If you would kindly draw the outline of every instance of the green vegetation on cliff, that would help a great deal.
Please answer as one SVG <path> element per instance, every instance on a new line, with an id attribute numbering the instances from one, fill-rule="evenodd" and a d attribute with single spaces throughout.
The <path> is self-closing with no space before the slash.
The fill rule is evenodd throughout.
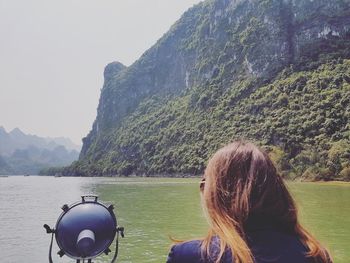
<path id="1" fill-rule="evenodd" d="M 222 145 L 239 138 L 252 140 L 267 148 L 283 175 L 290 178 L 300 178 L 313 180 L 350 179 L 350 107 L 350 3 L 346 1 L 301 0 L 297 1 L 267 0 L 242 1 L 216 0 L 203 2 L 188 11 L 156 45 L 149 50 L 134 64 L 128 68 L 120 67 L 106 78 L 99 105 L 97 118 L 89 135 L 85 138 L 80 160 L 61 172 L 66 175 L 112 175 L 201 174 L 209 156 Z"/>
<path id="2" fill-rule="evenodd" d="M 96 161 L 90 161 L 90 165 L 75 163 L 76 170 L 86 169 L 86 173 L 111 175 L 115 174 L 128 175 L 133 173 L 150 175 L 159 173 L 172 174 L 176 173 L 197 174 L 203 171 L 206 161 L 217 148 L 234 139 L 244 138 L 253 140 L 267 147 L 282 172 L 287 176 L 293 178 L 299 176 L 309 179 L 350 179 L 350 146 L 349 142 L 350 132 L 350 60 L 323 64 L 315 70 L 294 72 L 289 69 L 281 73 L 269 84 L 262 86 L 245 98 L 236 101 L 236 89 L 229 89 L 215 98 L 215 89 L 213 85 L 209 98 L 198 89 L 176 98 L 152 98 L 143 103 L 132 115 L 125 119 L 122 126 L 112 134 L 106 135 L 108 144 L 104 145 L 105 153 Z M 241 89 L 254 84 L 243 81 L 237 89 Z M 103 145 L 96 145 L 97 149 Z"/>

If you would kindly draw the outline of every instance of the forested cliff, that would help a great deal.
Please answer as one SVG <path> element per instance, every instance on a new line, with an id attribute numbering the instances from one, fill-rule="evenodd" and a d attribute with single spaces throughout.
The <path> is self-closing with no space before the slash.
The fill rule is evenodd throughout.
<path id="1" fill-rule="evenodd" d="M 252 140 L 267 148 L 283 175 L 290 178 L 301 177 L 305 179 L 350 179 L 350 123 L 350 0 L 209 0 L 200 3 L 187 11 L 156 44 L 143 54 L 135 63 L 128 67 L 116 62 L 109 64 L 104 71 L 105 79 L 99 102 L 97 116 L 91 131 L 84 139 L 79 161 L 63 170 L 64 175 L 111 175 L 200 174 L 204 169 L 206 161 L 215 150 L 234 139 L 241 138 Z"/>

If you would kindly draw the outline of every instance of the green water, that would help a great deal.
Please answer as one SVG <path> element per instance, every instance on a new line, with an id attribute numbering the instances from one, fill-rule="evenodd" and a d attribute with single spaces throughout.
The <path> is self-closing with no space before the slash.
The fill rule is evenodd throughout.
<path id="1" fill-rule="evenodd" d="M 119 225 L 126 227 L 125 238 L 121 240 L 120 247 L 119 262 L 165 262 L 171 242 L 170 237 L 178 239 L 189 239 L 203 236 L 207 229 L 207 224 L 202 214 L 200 204 L 198 179 L 177 179 L 119 178 L 114 180 L 110 180 L 97 184 L 95 190 L 100 196 L 101 200 L 115 204 Z M 350 259 L 350 184 L 289 183 L 290 188 L 297 201 L 302 221 L 307 228 L 325 245 L 330 249 L 336 263 L 348 263 Z"/>
<path id="2" fill-rule="evenodd" d="M 294 183 L 289 185 L 296 200 L 298 205 L 302 222 L 331 252 L 335 263 L 350 263 L 350 184 L 346 183 Z"/>

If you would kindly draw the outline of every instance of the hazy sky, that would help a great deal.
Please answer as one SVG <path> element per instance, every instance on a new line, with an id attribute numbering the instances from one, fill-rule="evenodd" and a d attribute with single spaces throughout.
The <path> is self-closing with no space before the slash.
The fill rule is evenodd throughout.
<path id="1" fill-rule="evenodd" d="M 88 133 L 96 116 L 98 101 L 103 82 L 103 70 L 105 65 L 113 61 L 119 61 L 126 65 L 130 65 L 145 51 L 153 45 L 187 9 L 201 0 L 0 0 L 0 125 L 9 130 L 18 127 L 26 133 L 54 137 L 62 136 L 71 138 L 77 144 Z"/>

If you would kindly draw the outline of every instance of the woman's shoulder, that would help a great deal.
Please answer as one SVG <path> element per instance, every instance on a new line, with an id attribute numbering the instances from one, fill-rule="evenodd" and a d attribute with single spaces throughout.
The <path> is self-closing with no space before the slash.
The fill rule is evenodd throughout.
<path id="1" fill-rule="evenodd" d="M 210 255 L 208 255 L 202 251 L 202 240 L 193 240 L 180 243 L 177 244 L 172 247 L 170 252 L 168 256 L 167 263 L 210 263 L 214 262 L 219 253 L 220 249 L 219 245 L 220 241 L 218 237 L 213 237 L 210 246 Z M 223 256 L 221 262 L 232 262 L 232 256 L 231 251 L 226 251 Z"/>
<path id="2" fill-rule="evenodd" d="M 259 230 L 249 233 L 248 238 L 249 242 L 249 246 L 255 258 L 256 263 L 276 262 L 291 263 L 309 263 L 313 262 L 310 258 L 306 257 L 308 251 L 307 249 L 296 235 L 270 229 Z M 219 237 L 214 237 L 210 245 L 210 256 L 206 256 L 202 255 L 202 248 L 201 250 L 202 240 L 193 240 L 177 244 L 172 247 L 167 259 L 167 263 L 201 263 L 214 262 L 220 250 L 219 245 Z M 224 254 L 220 262 L 232 262 L 232 255 L 230 250 L 227 250 Z"/>
<path id="3" fill-rule="evenodd" d="M 203 243 L 199 240 L 193 240 L 185 242 L 176 244 L 172 247 L 168 256 L 167 263 L 200 263 L 205 262 L 202 260 L 201 251 L 201 243 Z"/>

